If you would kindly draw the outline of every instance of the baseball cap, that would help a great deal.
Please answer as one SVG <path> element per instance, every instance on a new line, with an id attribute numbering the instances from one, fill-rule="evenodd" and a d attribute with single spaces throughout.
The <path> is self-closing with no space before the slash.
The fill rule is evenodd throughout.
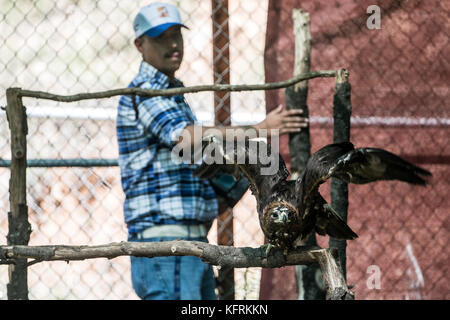
<path id="1" fill-rule="evenodd" d="M 134 20 L 133 25 L 136 37 L 137 38 L 144 34 L 150 37 L 156 37 L 160 35 L 165 31 L 172 26 L 177 25 L 187 28 L 181 21 L 181 16 L 176 6 L 170 4 L 155 2 L 141 8 Z"/>

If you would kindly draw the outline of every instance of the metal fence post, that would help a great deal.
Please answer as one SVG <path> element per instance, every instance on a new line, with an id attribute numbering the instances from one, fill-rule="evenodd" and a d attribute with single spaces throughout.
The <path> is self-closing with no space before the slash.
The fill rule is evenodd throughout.
<path id="1" fill-rule="evenodd" d="M 230 84 L 230 65 L 229 42 L 229 27 L 228 0 L 212 0 L 213 49 L 213 62 L 214 84 Z M 231 208 L 219 213 L 217 227 L 217 240 L 219 245 L 233 245 L 233 216 Z M 230 92 L 214 92 L 214 99 L 215 121 L 216 125 L 231 125 L 230 98 Z M 235 296 L 234 283 L 234 269 L 228 267 L 219 269 L 218 280 L 219 299 L 224 300 L 234 300 Z"/>
<path id="2" fill-rule="evenodd" d="M 30 237 L 31 227 L 28 221 L 28 209 L 26 201 L 26 145 L 27 125 L 26 114 L 20 94 L 20 88 L 9 88 L 6 90 L 7 104 L 6 110 L 11 136 L 11 172 L 9 189 L 10 195 L 10 211 L 8 214 L 8 219 L 9 231 L 7 237 L 7 241 L 8 245 L 27 245 Z M 9 282 L 7 286 L 7 293 L 8 299 L 19 299 L 24 300 L 28 299 L 27 274 L 27 259 L 17 259 L 14 264 L 9 265 Z"/>

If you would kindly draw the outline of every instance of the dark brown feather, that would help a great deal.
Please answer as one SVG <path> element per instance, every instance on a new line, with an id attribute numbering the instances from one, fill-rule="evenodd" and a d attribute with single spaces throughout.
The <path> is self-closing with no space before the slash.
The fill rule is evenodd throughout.
<path id="1" fill-rule="evenodd" d="M 267 152 L 270 161 L 278 160 L 279 164 L 278 170 L 273 174 L 267 175 L 262 174 L 262 170 L 266 165 L 257 157 L 256 162 L 249 161 L 258 153 L 258 149 L 253 149 L 247 140 L 245 144 L 236 144 L 230 154 L 226 155 L 223 142 L 216 139 L 209 139 L 206 144 L 212 144 L 223 157 L 222 164 L 208 164 L 204 163 L 196 170 L 196 174 L 201 177 L 207 177 L 221 169 L 232 170 L 239 169 L 250 181 L 252 191 L 257 200 L 257 207 L 261 228 L 271 244 L 287 250 L 293 246 L 297 238 L 304 238 L 314 230 L 321 235 L 329 235 L 336 238 L 349 240 L 357 238 L 356 234 L 325 201 L 318 191 L 319 185 L 331 177 L 338 178 L 350 183 L 367 183 L 379 180 L 398 180 L 413 184 L 426 185 L 425 176 L 431 176 L 430 172 L 414 165 L 385 150 L 372 148 L 361 148 L 355 149 L 352 143 L 348 142 L 328 145 L 316 152 L 308 161 L 305 169 L 297 181 L 285 181 L 289 174 L 283 160 L 279 154 Z M 244 163 L 225 164 L 227 159 L 237 160 L 239 154 L 243 155 Z M 255 146 L 270 151 L 270 145 L 260 141 Z"/>

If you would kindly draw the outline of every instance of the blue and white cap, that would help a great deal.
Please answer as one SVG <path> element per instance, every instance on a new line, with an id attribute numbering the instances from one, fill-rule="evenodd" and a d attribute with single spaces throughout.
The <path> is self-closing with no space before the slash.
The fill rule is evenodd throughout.
<path id="1" fill-rule="evenodd" d="M 155 2 L 141 8 L 133 22 L 133 27 L 137 38 L 144 34 L 150 37 L 156 37 L 160 35 L 165 31 L 172 26 L 177 25 L 187 28 L 181 21 L 181 16 L 176 6 L 170 4 Z"/>

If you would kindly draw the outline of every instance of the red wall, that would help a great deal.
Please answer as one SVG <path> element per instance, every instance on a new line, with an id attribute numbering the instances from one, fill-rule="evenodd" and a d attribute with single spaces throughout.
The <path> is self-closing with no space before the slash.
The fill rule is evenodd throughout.
<path id="1" fill-rule="evenodd" d="M 431 171 L 434 175 L 426 189 L 397 182 L 380 182 L 363 186 L 350 185 L 349 224 L 360 237 L 348 243 L 347 256 L 347 277 L 349 284 L 355 284 L 356 299 L 450 299 L 450 288 L 447 273 L 449 262 L 449 223 L 450 201 L 448 195 L 450 188 L 449 160 L 450 156 L 449 136 L 450 110 L 449 102 L 450 64 L 450 21 L 448 17 L 450 5 L 444 1 L 358 1 L 347 0 L 321 1 L 269 0 L 269 7 L 265 54 L 265 66 L 266 82 L 282 81 L 292 76 L 294 57 L 294 39 L 292 29 L 292 8 L 302 8 L 310 13 L 312 39 L 311 70 L 323 70 L 345 68 L 349 70 L 352 89 L 353 117 L 380 117 L 381 121 L 393 120 L 395 124 L 352 125 L 351 139 L 355 146 L 381 147 L 401 155 Z M 297 294 L 293 266 L 277 269 L 263 269 L 260 299 L 297 299 Z M 334 78 L 310 79 L 308 104 L 312 120 L 323 117 L 332 117 L 332 105 L 334 89 Z M 312 153 L 332 140 L 332 126 L 312 121 L 311 127 Z M 368 30 L 366 8 L 374 3 L 381 8 L 381 29 Z M 366 283 L 370 275 L 367 271 L 370 265 L 377 265 L 381 271 L 381 289 L 369 289 Z M 266 92 L 267 112 L 284 101 L 284 90 Z M 427 125 L 405 126 L 402 122 L 427 118 Z M 280 146 L 284 158 L 288 162 L 288 141 L 286 136 Z M 329 200 L 329 185 L 321 187 L 322 194 Z M 328 239 L 319 236 L 319 244 L 328 247 Z"/>

